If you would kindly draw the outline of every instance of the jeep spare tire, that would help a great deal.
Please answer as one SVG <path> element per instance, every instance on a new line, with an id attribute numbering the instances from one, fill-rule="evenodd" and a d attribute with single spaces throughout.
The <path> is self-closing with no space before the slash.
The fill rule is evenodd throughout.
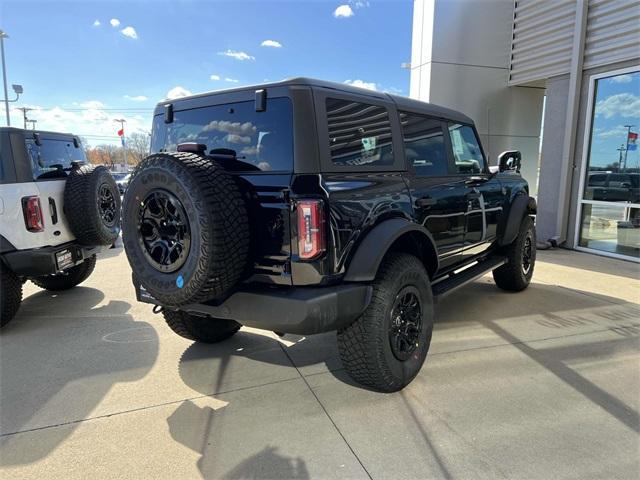
<path id="1" fill-rule="evenodd" d="M 88 246 L 113 244 L 117 238 L 120 230 L 120 214 L 121 202 L 119 192 L 115 181 L 106 167 L 102 166 L 83 165 L 73 167 L 67 179 L 64 194 L 64 211 L 71 230 L 79 243 Z"/>
<path id="2" fill-rule="evenodd" d="M 184 152 L 153 154 L 142 161 L 133 174 L 124 197 L 123 214 L 123 240 L 126 253 L 134 275 L 145 289 L 161 304 L 174 306 L 225 298 L 246 271 L 249 247 L 249 224 L 245 202 L 235 181 L 217 162 L 200 155 Z"/>

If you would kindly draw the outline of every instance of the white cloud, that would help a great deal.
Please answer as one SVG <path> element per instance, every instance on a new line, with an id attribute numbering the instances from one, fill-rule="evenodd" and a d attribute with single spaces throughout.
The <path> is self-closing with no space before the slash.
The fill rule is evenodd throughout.
<path id="1" fill-rule="evenodd" d="M 235 83 L 239 83 L 239 80 L 227 77 L 224 79 L 226 82 Z"/>
<path id="2" fill-rule="evenodd" d="M 221 77 L 220 76 L 216 74 L 212 74 L 210 77 L 211 80 L 213 80 L 217 81 L 221 79 Z"/>
<path id="3" fill-rule="evenodd" d="M 218 52 L 218 55 L 226 56 L 229 57 L 234 58 L 240 61 L 253 60 L 255 60 L 255 57 L 250 55 L 245 52 L 241 51 L 235 51 L 228 49 L 227 51 L 223 52 Z"/>
<path id="4" fill-rule="evenodd" d="M 368 0 L 350 0 L 349 3 L 354 6 L 354 8 L 358 9 L 366 7 L 369 7 L 370 4 Z"/>
<path id="5" fill-rule="evenodd" d="M 616 138 L 620 139 L 620 141 L 624 143 L 626 139 L 628 131 L 626 127 L 622 125 L 618 125 L 607 130 L 603 129 L 596 129 L 595 134 L 598 138 L 606 139 L 609 138 Z"/>
<path id="6" fill-rule="evenodd" d="M 176 99 L 192 95 L 192 92 L 180 86 L 176 86 L 167 92 L 166 97 L 168 99 Z"/>
<path id="7" fill-rule="evenodd" d="M 101 24 L 101 22 L 97 19 L 93 22 L 93 26 L 95 27 L 99 27 Z"/>
<path id="8" fill-rule="evenodd" d="M 352 10 L 351 6 L 345 4 L 337 7 L 333 13 L 334 18 L 347 18 L 353 16 L 354 14 L 353 10 Z"/>
<path id="9" fill-rule="evenodd" d="M 91 100 L 89 101 L 81 102 L 80 105 L 82 108 L 89 109 L 99 109 L 104 107 L 103 103 L 97 100 Z"/>
<path id="10" fill-rule="evenodd" d="M 637 117 L 640 110 L 640 97 L 630 93 L 622 93 L 607 97 L 607 98 L 596 103 L 596 115 L 600 116 L 601 115 L 607 118 L 618 116 L 628 118 Z"/>
<path id="11" fill-rule="evenodd" d="M 119 26 L 120 24 L 120 20 L 116 18 L 112 18 L 110 21 L 110 25 L 115 28 Z"/>
<path id="12" fill-rule="evenodd" d="M 132 96 L 128 95 L 124 95 L 124 98 L 128 99 L 133 101 L 140 102 L 148 100 L 148 97 L 147 97 L 143 95 Z"/>
<path id="13" fill-rule="evenodd" d="M 274 40 L 264 40 L 261 44 L 262 47 L 266 47 L 281 48 L 282 46 L 283 45 L 279 42 Z"/>
<path id="14" fill-rule="evenodd" d="M 362 80 L 358 79 L 354 80 L 346 80 L 344 83 L 352 86 L 366 89 L 374 91 L 377 91 L 377 88 L 376 83 L 372 82 L 366 82 Z"/>
<path id="15" fill-rule="evenodd" d="M 136 30 L 132 26 L 128 26 L 126 27 L 120 31 L 123 35 L 132 39 L 137 39 L 138 37 Z"/>
<path id="16" fill-rule="evenodd" d="M 624 75 L 619 75 L 609 78 L 608 80 L 613 83 L 618 83 L 622 84 L 629 83 L 632 81 L 632 75 L 628 74 L 622 74 Z"/>

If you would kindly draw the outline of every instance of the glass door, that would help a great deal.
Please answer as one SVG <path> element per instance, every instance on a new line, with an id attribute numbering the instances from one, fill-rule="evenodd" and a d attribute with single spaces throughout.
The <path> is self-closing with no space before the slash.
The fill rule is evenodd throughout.
<path id="1" fill-rule="evenodd" d="M 581 191 L 578 236 L 579 248 L 638 261 L 640 257 L 640 154 L 638 136 L 640 129 L 640 70 L 636 69 L 591 77 L 591 126 L 588 139 L 584 175 Z"/>

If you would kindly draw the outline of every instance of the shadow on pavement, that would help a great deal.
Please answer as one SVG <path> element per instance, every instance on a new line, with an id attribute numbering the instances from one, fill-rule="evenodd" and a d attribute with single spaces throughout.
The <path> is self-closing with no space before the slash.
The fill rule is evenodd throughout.
<path id="1" fill-rule="evenodd" d="M 74 428 L 51 428 L 27 448 L 20 448 L 20 435 L 16 433 L 76 422 L 87 418 L 115 383 L 135 381 L 145 376 L 154 363 L 158 353 L 158 340 L 154 329 L 147 322 L 136 322 L 128 313 L 131 304 L 121 301 L 109 301 L 108 305 L 97 305 L 105 299 L 103 293 L 93 288 L 77 287 L 65 292 L 42 291 L 26 298 L 17 317 L 0 334 L 0 463 L 6 465 L 30 463 L 46 456 L 70 435 Z"/>
<path id="2" fill-rule="evenodd" d="M 628 278 L 636 281 L 640 279 L 640 266 L 631 262 L 612 258 L 607 258 L 606 262 L 596 255 L 588 253 L 562 249 L 546 251 L 539 255 L 538 262 L 550 264 L 582 270 Z"/>

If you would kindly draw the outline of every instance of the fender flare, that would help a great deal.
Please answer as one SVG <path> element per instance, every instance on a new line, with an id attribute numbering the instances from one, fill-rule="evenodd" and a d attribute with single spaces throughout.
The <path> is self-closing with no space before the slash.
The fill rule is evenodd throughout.
<path id="1" fill-rule="evenodd" d="M 530 214 L 535 215 L 537 210 L 537 205 L 535 199 L 526 195 L 522 194 L 516 196 L 510 206 L 508 216 L 505 223 L 502 235 L 499 241 L 499 246 L 505 246 L 511 244 L 515 239 L 517 237 L 521 222 L 525 215 Z"/>
<path id="2" fill-rule="evenodd" d="M 412 232 L 418 232 L 425 236 L 425 240 L 429 242 L 434 252 L 437 252 L 433 238 L 429 232 L 423 226 L 402 218 L 393 218 L 382 222 L 374 227 L 364 238 L 357 248 L 356 252 L 353 256 L 345 274 L 344 281 L 359 282 L 372 281 L 375 277 L 383 258 L 393 243 L 403 235 Z M 434 258 L 436 262 L 435 271 L 439 268 L 437 253 Z"/>

